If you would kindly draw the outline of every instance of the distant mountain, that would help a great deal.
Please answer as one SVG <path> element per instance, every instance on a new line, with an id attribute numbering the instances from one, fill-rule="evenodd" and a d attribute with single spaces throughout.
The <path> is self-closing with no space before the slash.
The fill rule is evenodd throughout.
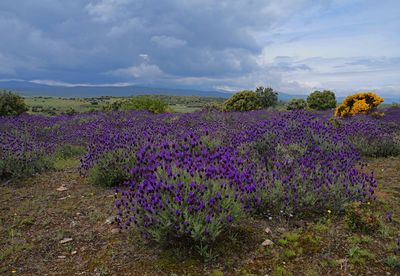
<path id="1" fill-rule="evenodd" d="M 43 96 L 66 97 L 83 97 L 87 98 L 105 96 L 112 96 L 121 97 L 138 95 L 149 94 L 157 94 L 183 96 L 198 96 L 217 97 L 228 98 L 232 94 L 215 91 L 204 91 L 188 89 L 154 88 L 156 87 L 128 86 L 115 87 L 113 86 L 100 86 L 96 87 L 90 86 L 76 86 L 72 87 L 62 86 L 53 86 L 21 81 L 8 81 L 6 82 L 0 82 L 0 89 L 7 89 L 15 91 L 24 96 Z"/>
<path id="2" fill-rule="evenodd" d="M 32 97 L 35 96 L 71 97 L 83 97 L 88 98 L 104 96 L 111 96 L 122 97 L 147 94 L 156 94 L 182 96 L 200 96 L 224 98 L 228 98 L 233 94 L 228 92 L 214 91 L 205 91 L 190 89 L 182 89 L 162 88 L 138 86 L 124 86 L 120 87 L 108 86 L 100 86 L 96 87 L 88 86 L 76 86 L 72 87 L 60 86 L 52 86 L 43 84 L 39 84 L 26 81 L 7 81 L 5 82 L 0 82 L 0 89 L 7 89 L 15 91 L 24 96 Z M 286 101 L 292 98 L 299 98 L 306 97 L 303 95 L 291 95 L 283 93 L 279 93 L 279 100 Z"/>

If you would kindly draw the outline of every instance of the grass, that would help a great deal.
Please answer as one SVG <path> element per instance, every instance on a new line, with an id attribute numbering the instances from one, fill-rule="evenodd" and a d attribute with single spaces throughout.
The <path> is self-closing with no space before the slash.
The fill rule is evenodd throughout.
<path id="1" fill-rule="evenodd" d="M 100 110 L 108 104 L 125 99 L 127 97 L 109 97 L 87 98 L 74 98 L 52 97 L 25 97 L 24 99 L 29 108 L 29 114 L 39 114 L 50 115 L 49 111 L 57 114 L 68 111 L 72 109 L 77 112 L 87 112 L 93 110 Z M 184 113 L 192 112 L 200 110 L 207 104 L 215 102 L 217 103 L 221 103 L 225 100 L 221 98 L 206 97 L 186 96 L 173 96 L 153 95 L 153 97 L 161 99 L 167 102 L 169 106 L 169 110 L 173 112 Z M 34 109 L 39 107 L 39 112 L 33 112 Z"/>
<path id="2" fill-rule="evenodd" d="M 374 233 L 361 233 L 348 230 L 344 216 L 316 219 L 302 219 L 298 218 L 266 220 L 262 218 L 249 218 L 238 225 L 232 239 L 222 240 L 213 252 L 212 262 L 205 262 L 189 248 L 171 246 L 164 248 L 144 241 L 136 231 L 117 233 L 115 225 L 105 222 L 114 212 L 113 206 L 114 190 L 92 185 L 78 174 L 75 168 L 78 164 L 76 157 L 60 158 L 58 170 L 0 185 L 0 274 L 9 275 L 15 270 L 17 274 L 28 274 L 32 275 L 53 274 L 72 275 L 76 274 L 161 275 L 325 275 L 395 275 L 399 273 L 400 261 L 398 256 L 393 255 L 393 247 L 396 241 L 400 227 L 400 176 L 397 171 L 400 166 L 400 158 L 370 159 L 368 169 L 373 169 L 379 182 L 378 199 L 367 207 L 380 219 L 380 230 Z M 275 244 L 265 247 L 260 244 L 266 239 L 271 239 Z M 386 218 L 386 212 L 393 212 L 393 219 L 390 223 Z M 68 189 L 60 193 L 56 190 L 61 184 Z M 59 243 L 64 238 L 74 239 L 64 244 Z M 266 226 L 271 229 L 271 233 L 265 233 Z"/>

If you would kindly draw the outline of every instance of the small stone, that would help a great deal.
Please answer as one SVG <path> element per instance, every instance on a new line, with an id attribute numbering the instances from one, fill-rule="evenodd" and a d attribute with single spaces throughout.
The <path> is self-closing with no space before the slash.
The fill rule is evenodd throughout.
<path id="1" fill-rule="evenodd" d="M 272 217 L 267 218 L 270 220 L 272 220 Z"/>
<path id="2" fill-rule="evenodd" d="M 77 253 L 76 249 L 75 251 L 72 251 L 71 254 L 72 255 L 78 254 Z"/>
<path id="3" fill-rule="evenodd" d="M 113 216 L 111 216 L 107 218 L 105 222 L 105 224 L 106 224 L 110 225 L 114 223 L 115 217 Z"/>
<path id="4" fill-rule="evenodd" d="M 115 234 L 119 233 L 119 229 L 117 228 L 113 228 L 111 231 L 112 234 Z"/>
<path id="5" fill-rule="evenodd" d="M 285 232 L 286 231 L 285 228 L 279 227 L 281 228 L 277 228 L 277 231 L 281 233 Z"/>
<path id="6" fill-rule="evenodd" d="M 57 257 L 60 259 L 65 259 L 67 257 L 63 255 L 62 255 Z"/>
<path id="7" fill-rule="evenodd" d="M 267 239 L 262 243 L 262 246 L 270 246 L 274 244 L 271 240 Z"/>
<path id="8" fill-rule="evenodd" d="M 267 228 L 266 227 L 264 231 L 266 232 L 264 233 L 271 234 L 272 233 L 271 229 L 268 227 Z"/>
<path id="9" fill-rule="evenodd" d="M 61 243 L 59 244 L 63 244 L 73 241 L 73 239 L 71 238 L 65 238 L 59 242 Z"/>
<path id="10" fill-rule="evenodd" d="M 56 189 L 57 191 L 62 192 L 68 190 L 68 188 L 64 186 L 60 186 L 60 187 Z"/>

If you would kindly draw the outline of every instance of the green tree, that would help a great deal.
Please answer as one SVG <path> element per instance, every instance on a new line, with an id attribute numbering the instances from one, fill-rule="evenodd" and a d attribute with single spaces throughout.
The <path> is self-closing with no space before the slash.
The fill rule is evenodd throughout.
<path id="1" fill-rule="evenodd" d="M 19 115 L 27 111 L 28 109 L 27 105 L 25 103 L 23 98 L 17 94 L 11 91 L 3 90 L 1 91 L 0 92 L 0 116 L 6 116 Z"/>
<path id="2" fill-rule="evenodd" d="M 145 95 L 141 96 L 136 96 L 122 103 L 120 107 L 123 110 L 146 110 L 153 113 L 162 113 L 167 111 L 168 105 L 165 101 L 151 96 Z"/>
<path id="3" fill-rule="evenodd" d="M 286 105 L 286 109 L 288 110 L 305 109 L 307 107 L 307 103 L 306 100 L 302 99 L 291 99 Z"/>
<path id="4" fill-rule="evenodd" d="M 256 92 L 260 100 L 261 107 L 263 108 L 267 108 L 273 106 L 275 106 L 278 102 L 278 93 L 271 88 L 272 87 L 267 87 L 259 86 L 261 87 L 257 87 L 255 92 Z"/>
<path id="5" fill-rule="evenodd" d="M 315 91 L 308 96 L 307 99 L 307 103 L 310 109 L 323 110 L 334 108 L 335 108 L 337 104 L 336 99 L 334 92 L 327 90 L 323 90 L 325 91 Z"/>
<path id="6" fill-rule="evenodd" d="M 261 104 L 260 99 L 257 93 L 253 91 L 249 90 L 244 90 L 237 93 L 236 93 L 227 100 L 224 104 L 226 110 L 231 111 L 246 111 L 259 109 L 262 107 Z"/>

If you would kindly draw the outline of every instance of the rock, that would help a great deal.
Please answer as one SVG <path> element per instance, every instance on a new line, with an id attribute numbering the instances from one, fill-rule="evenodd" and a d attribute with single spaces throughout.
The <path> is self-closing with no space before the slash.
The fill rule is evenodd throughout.
<path id="1" fill-rule="evenodd" d="M 57 257 L 60 259 L 65 259 L 67 257 L 63 255 L 62 255 Z"/>
<path id="2" fill-rule="evenodd" d="M 271 220 L 274 218 L 270 217 L 267 219 Z"/>
<path id="3" fill-rule="evenodd" d="M 116 216 L 111 216 L 107 218 L 105 222 L 105 224 L 106 224 L 110 225 L 114 223 L 115 217 Z"/>
<path id="4" fill-rule="evenodd" d="M 281 233 L 285 232 L 287 230 L 285 228 L 279 227 L 281 228 L 277 228 L 277 231 Z"/>
<path id="5" fill-rule="evenodd" d="M 73 239 L 71 238 L 65 238 L 59 242 L 61 243 L 59 244 L 63 244 L 73 241 Z"/>
<path id="6" fill-rule="evenodd" d="M 267 239 L 262 243 L 262 246 L 270 246 L 274 244 L 271 240 Z"/>
<path id="7" fill-rule="evenodd" d="M 117 228 L 113 228 L 111 231 L 112 234 L 115 234 L 119 233 L 119 229 Z"/>
<path id="8" fill-rule="evenodd" d="M 56 191 L 62 192 L 68 190 L 68 188 L 62 185 L 63 186 L 61 186 L 55 190 L 58 190 Z"/>
<path id="9" fill-rule="evenodd" d="M 77 253 L 76 249 L 75 251 L 72 251 L 71 254 L 72 255 L 78 254 Z"/>
<path id="10" fill-rule="evenodd" d="M 264 233 L 271 234 L 272 233 L 271 229 L 268 227 L 267 228 L 266 227 L 264 231 L 266 232 Z"/>

